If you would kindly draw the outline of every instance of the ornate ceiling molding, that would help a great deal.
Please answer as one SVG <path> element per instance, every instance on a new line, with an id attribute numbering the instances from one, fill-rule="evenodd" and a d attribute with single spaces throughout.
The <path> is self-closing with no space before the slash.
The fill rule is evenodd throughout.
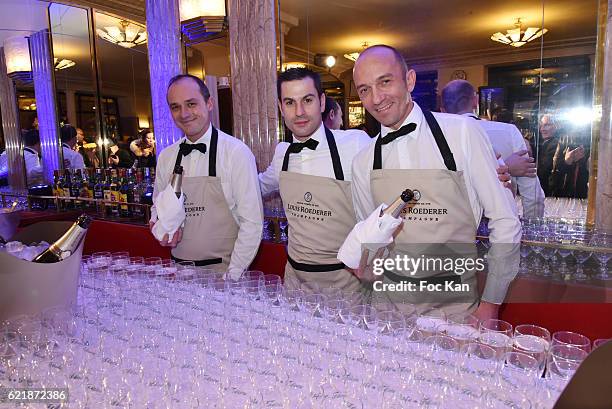
<path id="1" fill-rule="evenodd" d="M 76 6 L 81 6 L 90 7 L 97 10 L 120 16 L 139 23 L 144 24 L 146 19 L 145 14 L 145 0 L 75 0 L 60 0 L 58 1 L 54 0 L 53 2 Z"/>

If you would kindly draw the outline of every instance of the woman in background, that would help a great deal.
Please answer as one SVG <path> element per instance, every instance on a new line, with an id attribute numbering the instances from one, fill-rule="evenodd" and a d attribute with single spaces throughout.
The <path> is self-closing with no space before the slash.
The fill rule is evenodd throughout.
<path id="1" fill-rule="evenodd" d="M 146 167 L 156 167 L 155 141 L 154 136 L 150 129 L 146 128 L 139 132 L 139 138 L 130 143 L 130 150 L 135 155 L 136 159 L 134 166 L 139 168 Z"/>

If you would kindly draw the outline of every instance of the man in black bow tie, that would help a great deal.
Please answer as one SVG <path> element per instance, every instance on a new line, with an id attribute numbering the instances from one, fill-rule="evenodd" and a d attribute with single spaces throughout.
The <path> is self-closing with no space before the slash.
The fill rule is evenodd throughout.
<path id="1" fill-rule="evenodd" d="M 161 191 L 167 188 L 174 168 L 178 165 L 183 167 L 182 190 L 184 194 L 186 219 L 182 227 L 171 237 L 165 237 L 159 244 L 172 247 L 172 257 L 177 261 L 193 261 L 197 266 L 202 266 L 226 273 L 228 277 L 236 279 L 248 268 L 258 249 L 262 234 L 263 214 L 254 156 L 248 147 L 241 141 L 213 127 L 210 121 L 210 114 L 213 104 L 208 88 L 201 79 L 190 75 L 179 75 L 170 80 L 167 93 L 167 102 L 176 126 L 184 132 L 185 137 L 164 149 L 159 154 L 153 198 L 155 202 Z M 155 206 L 152 212 L 151 226 L 157 220 Z"/>
<path id="2" fill-rule="evenodd" d="M 318 74 L 303 68 L 293 68 L 280 74 L 277 83 L 280 109 L 287 128 L 292 132 L 292 143 L 278 143 L 271 164 L 267 170 L 259 176 L 262 193 L 280 192 L 288 222 L 288 262 L 285 269 L 285 283 L 290 288 L 301 287 L 308 291 L 318 292 L 323 288 L 335 288 L 350 294 L 361 300 L 365 296 L 361 282 L 337 259 L 337 252 L 345 237 L 356 223 L 351 194 L 351 168 L 352 160 L 359 150 L 372 142 L 365 132 L 357 130 L 344 131 L 328 129 L 323 123 L 322 116 L 325 106 L 325 97 Z"/>
<path id="3" fill-rule="evenodd" d="M 381 282 L 375 282 L 373 301 L 394 305 L 401 310 L 405 304 L 414 304 L 422 312 L 436 307 L 450 314 L 474 313 L 481 319 L 496 317 L 498 306 L 504 299 L 507 287 L 518 269 L 518 245 L 521 233 L 520 224 L 497 176 L 495 156 L 486 135 L 475 121 L 460 116 L 428 112 L 410 98 L 416 82 L 416 72 L 408 67 L 403 56 L 393 48 L 383 44 L 365 49 L 354 65 L 353 78 L 358 95 L 367 111 L 381 123 L 381 132 L 375 143 L 358 154 L 353 162 L 353 193 L 358 219 L 365 219 L 382 203 L 390 204 L 406 187 L 421 192 L 419 201 L 410 204 L 403 215 L 403 223 L 396 233 L 388 258 L 405 260 L 404 256 L 427 259 L 427 268 L 404 269 L 400 264 L 391 269 L 386 262 Z M 435 259 L 448 256 L 456 267 L 461 260 L 455 256 L 461 254 L 465 262 L 475 254 L 473 246 L 477 227 L 483 213 L 489 220 L 491 249 L 488 256 L 489 276 L 479 304 L 474 274 L 463 274 L 465 269 L 443 267 Z M 395 289 L 416 288 L 416 291 L 391 291 Z M 468 286 L 455 287 L 460 283 Z"/>

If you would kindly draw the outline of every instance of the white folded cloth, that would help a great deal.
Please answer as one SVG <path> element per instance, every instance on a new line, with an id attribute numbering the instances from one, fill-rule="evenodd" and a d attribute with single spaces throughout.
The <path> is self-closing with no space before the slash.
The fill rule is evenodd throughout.
<path id="1" fill-rule="evenodd" d="M 152 231 L 157 240 L 161 241 L 166 233 L 168 234 L 168 238 L 171 239 L 175 232 L 180 228 L 184 221 L 186 216 L 183 205 L 184 201 L 184 194 L 181 194 L 181 198 L 177 198 L 175 193 L 171 185 L 168 185 L 156 198 L 154 201 L 157 215 L 157 220 L 153 226 Z"/>
<path id="2" fill-rule="evenodd" d="M 387 214 L 380 216 L 381 211 L 388 207 L 384 202 L 378 207 L 364 220 L 356 224 L 345 240 L 338 253 L 338 259 L 350 268 L 355 268 L 359 267 L 363 246 L 371 251 L 375 251 L 393 242 L 393 234 L 402 221 L 402 218 L 395 218 Z"/>

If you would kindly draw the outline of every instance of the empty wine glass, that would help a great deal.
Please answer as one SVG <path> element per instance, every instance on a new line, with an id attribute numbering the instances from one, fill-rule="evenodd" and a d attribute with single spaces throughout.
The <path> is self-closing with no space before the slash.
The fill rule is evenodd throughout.
<path id="1" fill-rule="evenodd" d="M 612 258 L 612 234 L 605 232 L 595 232 L 590 242 L 590 246 L 596 247 L 593 254 L 599 263 L 599 273 L 595 277 L 601 280 L 610 280 L 612 277 L 608 272 L 607 264 L 610 258 Z"/>
<path id="2" fill-rule="evenodd" d="M 588 353 L 591 349 L 591 344 L 589 338 L 581 334 L 569 331 L 558 331 L 553 334 L 552 339 L 552 346 L 559 345 L 568 345 L 580 348 L 581 349 Z"/>
<path id="3" fill-rule="evenodd" d="M 601 338 L 599 339 L 595 339 L 597 340 L 593 341 L 593 349 L 598 348 L 598 347 L 611 341 L 612 341 L 612 339 L 608 338 L 605 339 Z"/>
<path id="4" fill-rule="evenodd" d="M 589 277 L 584 273 L 583 266 L 586 260 L 589 259 L 592 253 L 588 250 L 581 249 L 579 250 L 574 250 L 573 253 L 575 258 L 577 262 L 577 266 L 575 274 L 572 276 L 576 280 L 585 280 Z"/>

